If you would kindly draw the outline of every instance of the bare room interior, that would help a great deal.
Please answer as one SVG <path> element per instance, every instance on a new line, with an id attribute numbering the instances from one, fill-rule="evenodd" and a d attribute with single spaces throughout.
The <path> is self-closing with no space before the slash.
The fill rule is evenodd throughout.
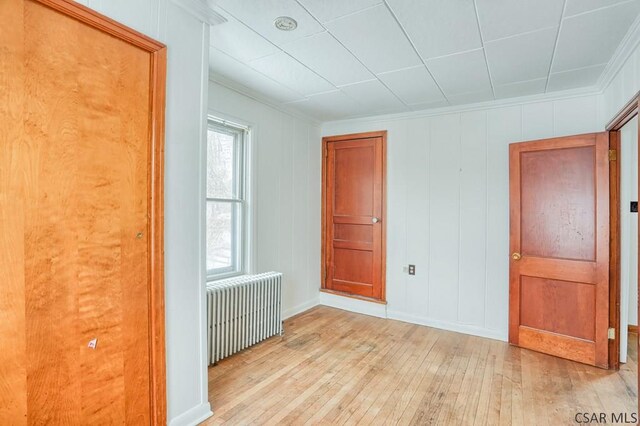
<path id="1" fill-rule="evenodd" d="M 435 425 L 638 424 L 638 361 L 640 0 L 1 0 L 0 5 L 0 347 L 0 425 Z"/>

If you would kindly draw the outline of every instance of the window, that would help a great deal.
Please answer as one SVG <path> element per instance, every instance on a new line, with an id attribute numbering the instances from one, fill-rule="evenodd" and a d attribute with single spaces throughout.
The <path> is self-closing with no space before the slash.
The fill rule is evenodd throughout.
<path id="1" fill-rule="evenodd" d="M 245 141 L 248 129 L 210 118 L 207 137 L 207 193 L 206 212 L 207 216 L 206 243 L 207 276 L 209 280 L 213 280 L 244 273 L 245 258 L 246 210 L 245 187 Z"/>

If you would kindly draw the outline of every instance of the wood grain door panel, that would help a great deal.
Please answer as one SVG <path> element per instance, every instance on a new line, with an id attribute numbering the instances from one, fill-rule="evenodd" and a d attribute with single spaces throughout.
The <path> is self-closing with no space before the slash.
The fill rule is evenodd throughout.
<path id="1" fill-rule="evenodd" d="M 325 235 L 323 236 L 324 272 L 323 289 L 380 300 L 384 298 L 383 258 L 384 254 L 384 146 L 385 134 L 379 133 L 323 139 L 325 153 L 323 186 L 324 192 L 323 218 Z"/>
<path id="2" fill-rule="evenodd" d="M 141 424 L 164 423 L 164 372 L 158 374 L 157 366 L 164 370 L 164 338 L 156 319 L 163 319 L 161 267 L 161 219 L 156 210 L 162 202 L 161 170 L 162 134 L 164 55 L 163 46 L 70 1 L 11 0 L 0 5 L 0 27 L 18 21 L 10 55 L 1 57 L 0 80 L 10 92 L 11 113 L 0 118 L 3 133 L 11 128 L 11 137 L 0 137 L 0 259 L 0 275 L 7 278 L 9 292 L 0 297 L 1 316 L 0 339 L 10 336 L 11 348 L 0 352 L 0 376 L 10 378 L 0 382 L 0 424 Z"/>
<path id="3" fill-rule="evenodd" d="M 609 191 L 608 134 L 600 133 L 514 144 L 510 145 L 510 244 L 512 256 L 510 268 L 510 316 L 509 339 L 512 344 L 565 358 L 606 368 L 608 364 L 609 260 Z"/>

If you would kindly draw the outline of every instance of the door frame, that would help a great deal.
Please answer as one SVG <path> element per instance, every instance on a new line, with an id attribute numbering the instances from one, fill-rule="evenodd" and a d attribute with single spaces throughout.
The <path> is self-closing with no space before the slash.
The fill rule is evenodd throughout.
<path id="1" fill-rule="evenodd" d="M 615 151 L 615 158 L 610 162 L 610 296 L 610 302 L 609 327 L 614 329 L 615 338 L 609 341 L 609 369 L 619 370 L 620 366 L 620 319 L 621 295 L 620 276 L 621 272 L 620 255 L 621 250 L 620 227 L 621 202 L 620 197 L 620 149 L 621 137 L 620 133 L 623 126 L 639 114 L 640 103 L 640 92 L 637 92 L 618 112 L 607 125 L 606 129 L 609 133 L 610 160 L 611 152 Z M 637 379 L 640 386 L 640 371 Z M 637 142 L 640 143 L 640 129 Z M 637 310 L 640 314 L 640 303 Z M 637 163 L 640 164 L 640 156 Z"/>
<path id="2" fill-rule="evenodd" d="M 376 303 L 386 304 L 386 236 L 387 226 L 386 227 L 387 216 L 387 130 L 340 135 L 322 137 L 322 156 L 321 221 L 321 264 L 320 279 L 321 287 L 319 291 Z M 336 291 L 326 288 L 326 252 L 327 240 L 326 225 L 327 221 L 326 210 L 327 164 L 327 155 L 328 143 L 339 141 L 364 139 L 380 137 L 382 141 L 382 236 L 381 269 L 381 300 Z"/>
<path id="3" fill-rule="evenodd" d="M 165 333 L 164 274 L 164 149 L 165 127 L 166 70 L 167 52 L 166 46 L 126 26 L 72 0 L 31 0 L 42 4 L 56 11 L 150 53 L 151 58 L 150 67 L 150 118 L 149 165 L 150 176 L 148 182 L 148 210 L 150 214 L 147 241 L 150 249 L 148 269 L 149 273 L 148 288 L 149 326 L 150 398 L 150 413 L 151 423 L 155 425 L 165 425 L 167 420 Z"/>

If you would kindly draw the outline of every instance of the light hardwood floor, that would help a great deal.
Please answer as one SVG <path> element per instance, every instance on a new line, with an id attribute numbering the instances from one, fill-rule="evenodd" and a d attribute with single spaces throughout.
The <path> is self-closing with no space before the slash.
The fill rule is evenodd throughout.
<path id="1" fill-rule="evenodd" d="M 574 418 L 577 412 L 637 412 L 637 350 L 631 350 L 629 362 L 618 372 L 604 370 L 513 347 L 503 342 L 394 321 L 375 318 L 326 307 L 318 307 L 285 321 L 285 336 L 273 338 L 222 361 L 209 369 L 209 398 L 215 415 L 203 424 L 209 425 L 222 424 L 331 424 L 538 425 L 576 424 Z M 630 346 L 636 348 L 637 335 L 630 335 Z"/>

